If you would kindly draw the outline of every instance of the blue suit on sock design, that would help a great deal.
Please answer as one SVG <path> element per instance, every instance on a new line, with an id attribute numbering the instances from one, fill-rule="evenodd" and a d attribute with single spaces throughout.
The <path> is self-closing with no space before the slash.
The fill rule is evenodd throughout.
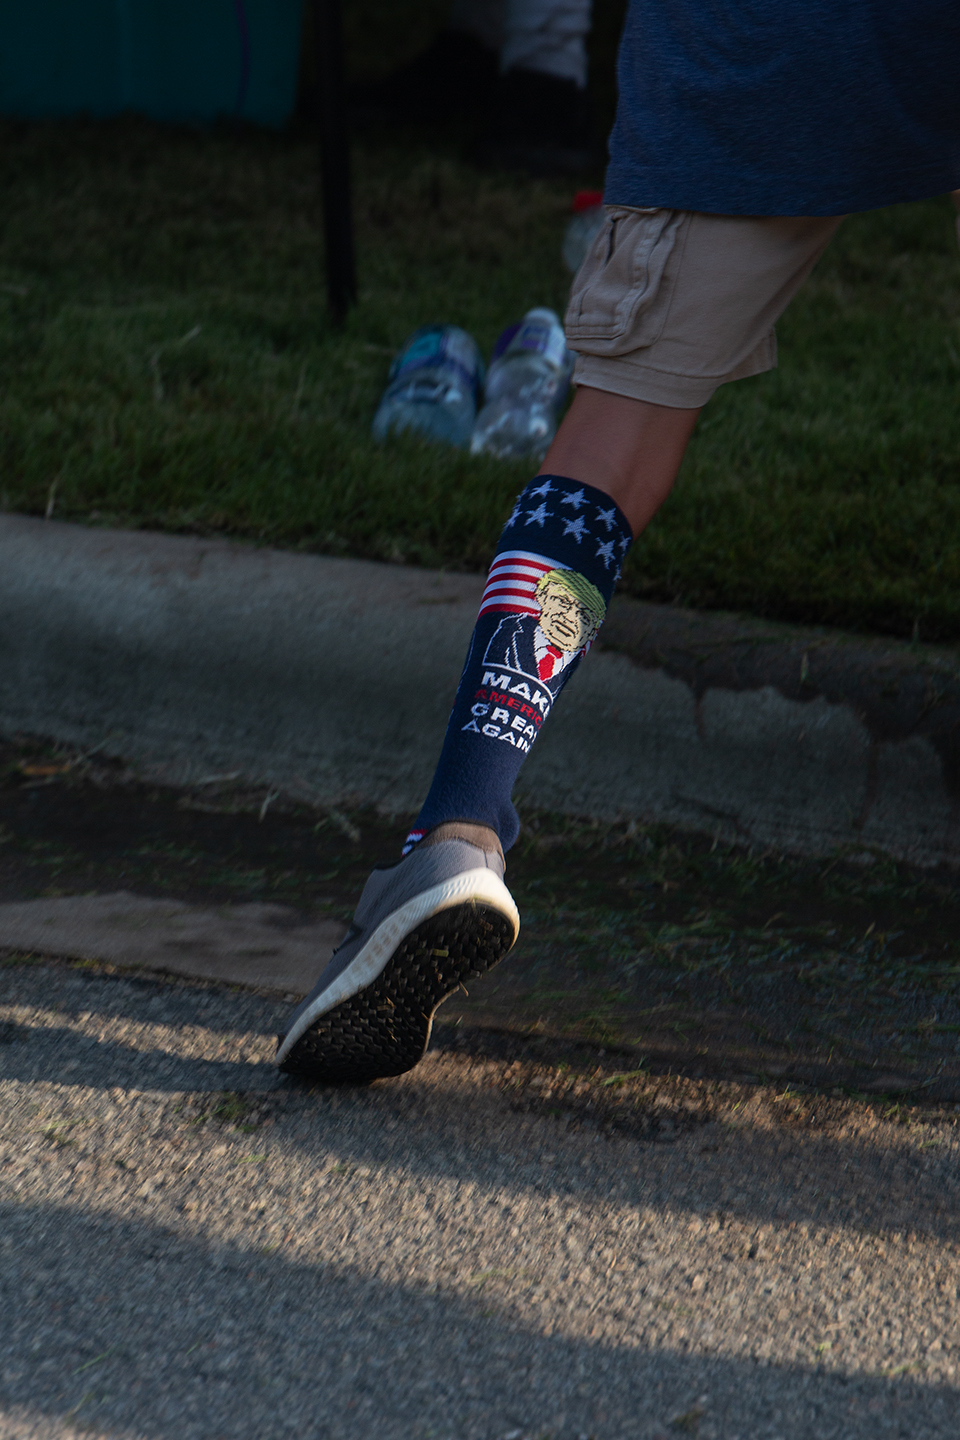
<path id="1" fill-rule="evenodd" d="M 408 840 L 407 849 L 442 822 L 457 819 L 485 823 L 496 830 L 505 851 L 513 845 L 519 832 L 519 820 L 509 797 L 521 765 L 560 692 L 590 646 L 602 622 L 632 538 L 627 520 L 605 493 L 561 476 L 539 476 L 522 491 L 504 530 L 495 555 L 431 789 Z"/>

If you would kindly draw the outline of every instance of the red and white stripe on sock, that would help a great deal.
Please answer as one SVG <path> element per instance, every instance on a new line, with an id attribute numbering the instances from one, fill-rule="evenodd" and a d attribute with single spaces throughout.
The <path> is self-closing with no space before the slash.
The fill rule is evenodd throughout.
<path id="1" fill-rule="evenodd" d="M 536 588 L 543 575 L 552 569 L 567 568 L 539 554 L 520 550 L 500 552 L 495 558 L 489 573 L 481 601 L 479 615 L 494 611 L 539 615 L 540 607 L 536 599 Z"/>

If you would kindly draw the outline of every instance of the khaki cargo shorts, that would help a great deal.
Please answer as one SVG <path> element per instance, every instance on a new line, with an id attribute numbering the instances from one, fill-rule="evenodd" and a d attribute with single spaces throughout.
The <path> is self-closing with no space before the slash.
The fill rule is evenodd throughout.
<path id="1" fill-rule="evenodd" d="M 843 217 L 743 217 L 674 210 L 608 206 L 605 222 L 574 280 L 565 320 L 568 345 L 577 354 L 574 383 L 677 408 L 697 408 L 706 403 L 721 384 L 775 368 L 777 361 L 775 324 L 842 222 Z"/>

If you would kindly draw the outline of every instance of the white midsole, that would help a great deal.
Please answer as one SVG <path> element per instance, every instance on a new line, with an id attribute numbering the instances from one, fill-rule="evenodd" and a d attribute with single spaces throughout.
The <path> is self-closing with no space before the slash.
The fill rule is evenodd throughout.
<path id="1" fill-rule="evenodd" d="M 470 901 L 490 904 L 511 920 L 514 928 L 513 944 L 519 932 L 520 916 L 513 899 L 502 880 L 491 870 L 480 868 L 463 872 L 422 892 L 391 913 L 377 928 L 349 965 L 298 1018 L 278 1049 L 275 1063 L 282 1063 L 291 1048 L 320 1016 L 354 995 L 375 980 L 401 942 L 426 918 L 454 905 Z"/>

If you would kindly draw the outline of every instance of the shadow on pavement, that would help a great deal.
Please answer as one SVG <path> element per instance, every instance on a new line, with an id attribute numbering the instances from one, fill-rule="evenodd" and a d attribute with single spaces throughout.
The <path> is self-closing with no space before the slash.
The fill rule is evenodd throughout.
<path id="1" fill-rule="evenodd" d="M 254 1125 L 274 1124 L 274 1143 L 308 1158 L 325 1147 L 345 1161 L 397 1166 L 430 1182 L 452 1173 L 481 1186 L 519 1191 L 556 1187 L 604 1197 L 614 1183 L 624 1203 L 665 1204 L 703 1216 L 789 1224 L 845 1225 L 876 1234 L 912 1233 L 954 1243 L 960 1236 L 960 1203 L 953 1120 L 931 1115 L 931 1139 L 918 1141 L 914 1128 L 886 1122 L 878 1109 L 847 1100 L 642 1073 L 618 1074 L 619 1057 L 590 1058 L 585 1051 L 574 1069 L 508 1058 L 433 1052 L 409 1075 L 363 1088 L 315 1088 L 279 1075 L 272 1065 L 273 1037 L 289 1007 L 261 997 L 30 967 L 5 973 L 7 999 L 19 1002 L 0 1035 L 0 1075 L 24 1085 L 47 1082 L 81 1106 L 85 1091 L 130 1090 L 174 1098 L 184 1121 L 212 1115 L 223 1092 L 236 1093 L 239 1109 L 251 1108 Z"/>
<path id="2" fill-rule="evenodd" d="M 867 1440 L 880 1435 L 912 1440 L 944 1440 L 960 1427 L 960 1400 L 955 1390 L 812 1370 L 544 1336 L 490 1313 L 481 1291 L 476 1302 L 384 1282 L 349 1267 L 305 1265 L 108 1214 L 85 1215 L 69 1208 L 9 1204 L 0 1207 L 6 1314 L 17 1317 L 3 1342 L 1 1399 L 6 1436 L 62 1437 L 82 1431 L 163 1440 L 258 1440 L 289 1435 L 304 1440 L 348 1440 L 375 1435 L 386 1440 L 497 1440 L 508 1435 L 570 1440 L 588 1434 L 599 1440 L 662 1440 L 685 1434 L 729 1440 Z"/>
<path id="3" fill-rule="evenodd" d="M 275 1089 L 279 1077 L 272 1065 L 186 1056 L 158 1048 L 138 1048 L 112 1040 L 101 1040 L 58 1026 L 7 1025 L 0 1029 L 0 1070 L 4 1077 L 27 1083 L 43 1081 L 81 1087 L 109 1085 L 128 1089 L 182 1092 L 261 1091 Z M 265 1046 L 265 1060 L 274 1048 Z"/>

